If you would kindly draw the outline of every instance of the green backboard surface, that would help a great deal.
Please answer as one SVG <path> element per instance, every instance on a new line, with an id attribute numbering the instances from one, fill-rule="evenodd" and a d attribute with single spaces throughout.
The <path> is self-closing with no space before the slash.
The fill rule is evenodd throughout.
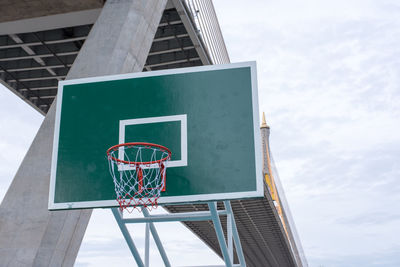
<path id="1" fill-rule="evenodd" d="M 166 189 L 158 200 L 159 204 L 263 197 L 262 164 L 255 62 L 223 65 L 218 65 L 98 77 L 64 81 L 60 82 L 58 90 L 49 200 L 49 209 L 89 208 L 118 206 L 112 177 L 109 172 L 106 150 L 113 145 L 130 142 L 147 142 L 159 144 L 169 148 L 172 152 L 172 157 L 167 166 L 166 181 Z"/>

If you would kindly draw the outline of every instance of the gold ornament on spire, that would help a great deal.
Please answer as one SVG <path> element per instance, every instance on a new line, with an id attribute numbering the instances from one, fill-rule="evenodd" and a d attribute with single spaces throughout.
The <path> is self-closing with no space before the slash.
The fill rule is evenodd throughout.
<path id="1" fill-rule="evenodd" d="M 266 122 L 265 115 L 265 114 L 263 111 L 262 117 L 262 121 L 261 128 L 269 128 L 269 127 Z"/>

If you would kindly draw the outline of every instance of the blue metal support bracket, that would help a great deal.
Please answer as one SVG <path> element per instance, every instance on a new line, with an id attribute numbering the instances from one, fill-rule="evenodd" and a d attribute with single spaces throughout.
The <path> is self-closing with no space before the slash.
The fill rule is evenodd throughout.
<path id="1" fill-rule="evenodd" d="M 234 217 L 233 211 L 231 206 L 230 201 L 224 201 L 224 205 L 226 210 L 228 214 L 228 219 L 230 216 L 231 222 L 230 226 L 232 227 L 231 232 L 234 242 L 236 250 L 237 255 L 239 260 L 240 266 L 245 267 L 246 267 L 246 264 L 242 248 L 239 235 L 237 229 Z M 228 228 L 228 232 L 229 234 L 229 230 Z"/>
<path id="2" fill-rule="evenodd" d="M 209 204 L 208 202 L 209 209 L 212 215 L 212 219 L 216 233 L 217 237 L 220 247 L 225 263 L 227 267 L 232 267 L 233 263 L 229 256 L 229 254 L 227 246 L 225 240 L 223 229 L 217 211 L 217 203 L 215 202 L 210 202 Z"/>
<path id="3" fill-rule="evenodd" d="M 138 251 L 125 224 L 122 220 L 122 216 L 118 208 L 112 208 L 112 211 L 116 220 L 125 239 L 132 254 L 135 259 L 138 266 L 139 267 L 145 267 Z"/>
<path id="4" fill-rule="evenodd" d="M 187 221 L 212 221 L 214 226 L 220 247 L 225 262 L 225 266 L 230 267 L 246 267 L 246 265 L 232 209 L 229 201 L 224 201 L 225 210 L 217 210 L 217 202 L 208 202 L 209 211 L 205 211 L 178 213 L 155 215 L 150 215 L 147 209 L 143 208 L 142 211 L 144 218 L 123 218 L 123 215 L 118 208 L 113 208 L 112 211 L 116 220 L 136 262 L 139 267 L 149 267 L 149 232 L 150 232 L 166 267 L 171 267 L 171 266 L 159 236 L 153 222 L 165 222 L 178 221 L 182 222 Z M 146 223 L 145 262 L 144 264 L 126 226 L 129 223 Z M 226 216 L 227 220 L 227 243 L 225 240 L 224 233 L 219 216 Z M 235 246 L 237 255 L 239 260 L 239 264 L 234 264 L 233 249 L 233 243 Z"/>
<path id="5" fill-rule="evenodd" d="M 162 258 L 164 263 L 166 267 L 171 267 L 171 265 L 169 261 L 164 248 L 158 234 L 153 222 L 150 222 L 146 224 L 149 225 L 150 230 L 154 240 Z M 142 211 L 144 216 L 147 217 L 151 216 L 150 215 L 147 209 L 144 208 Z"/>

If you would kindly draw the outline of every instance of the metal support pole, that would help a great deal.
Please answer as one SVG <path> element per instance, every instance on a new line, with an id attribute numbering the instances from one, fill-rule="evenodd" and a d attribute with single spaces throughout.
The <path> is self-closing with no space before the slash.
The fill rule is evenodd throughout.
<path id="1" fill-rule="evenodd" d="M 239 259 L 240 266 L 245 267 L 246 267 L 246 264 L 242 248 L 239 235 L 237 229 L 234 217 L 233 211 L 231 206 L 230 201 L 224 201 L 224 205 L 227 212 L 231 217 L 232 227 L 232 236 L 235 244 L 236 250 L 237 255 Z"/>
<path id="2" fill-rule="evenodd" d="M 208 205 L 212 216 L 212 220 L 214 225 L 217 237 L 225 263 L 227 267 L 233 267 L 232 262 L 230 259 L 228 249 L 226 245 L 225 239 L 221 223 L 217 211 L 217 203 L 215 202 L 209 202 Z"/>
<path id="3" fill-rule="evenodd" d="M 167 267 L 171 267 L 171 266 L 154 224 L 154 222 L 185 221 L 212 220 L 214 225 L 221 251 L 225 262 L 225 266 L 230 267 L 246 267 L 246 265 L 239 237 L 234 218 L 233 212 L 229 201 L 224 201 L 225 210 L 217 210 L 217 202 L 208 202 L 209 212 L 204 212 L 204 211 L 175 214 L 150 215 L 147 209 L 143 207 L 142 211 L 144 218 L 124 218 L 118 208 L 113 208 L 112 211 L 131 251 L 139 267 L 149 267 L 150 241 L 150 233 L 151 233 L 165 265 Z M 127 223 L 146 223 L 145 242 L 145 262 L 144 265 L 126 226 Z M 219 216 L 227 214 L 227 243 L 225 240 L 224 233 Z M 236 251 L 240 264 L 233 264 L 234 257 L 233 250 L 233 245 L 235 245 Z"/>
<path id="4" fill-rule="evenodd" d="M 187 212 L 172 214 L 168 214 L 150 215 L 140 218 L 124 218 L 123 221 L 125 223 L 133 223 L 162 222 L 185 221 L 204 221 L 211 220 L 211 213 L 208 211 L 197 211 L 193 212 Z M 223 215 L 227 215 L 227 213 L 224 209 L 224 211 L 219 210 L 218 213 L 219 216 Z"/>
<path id="5" fill-rule="evenodd" d="M 232 214 L 227 213 L 227 237 L 228 249 L 229 257 L 232 263 L 234 262 L 233 253 L 233 247 L 232 230 Z"/>
<path id="6" fill-rule="evenodd" d="M 158 234 L 156 229 L 153 223 L 151 222 L 148 223 L 152 235 L 155 242 L 165 265 L 167 267 L 171 267 L 171 265 L 169 261 L 165 251 Z M 145 217 L 149 217 L 150 215 L 147 209 L 143 208 L 145 209 L 142 209 L 142 212 Z"/>
<path id="7" fill-rule="evenodd" d="M 150 244 L 149 240 L 150 236 L 150 232 L 149 223 L 146 223 L 145 234 L 145 267 L 149 267 L 149 252 Z"/>
<path id="8" fill-rule="evenodd" d="M 127 228 L 125 224 L 123 223 L 121 214 L 120 213 L 118 208 L 112 208 L 112 211 L 117 222 L 125 239 L 132 254 L 135 259 L 138 266 L 139 267 L 145 267 L 137 249 L 133 241 Z"/>

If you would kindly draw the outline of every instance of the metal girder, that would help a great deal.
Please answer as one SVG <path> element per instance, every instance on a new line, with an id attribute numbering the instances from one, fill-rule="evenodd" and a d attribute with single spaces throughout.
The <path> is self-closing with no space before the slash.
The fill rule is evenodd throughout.
<path id="1" fill-rule="evenodd" d="M 174 21 L 162 22 L 158 25 L 160 26 L 164 26 L 171 25 L 180 24 L 183 22 L 179 19 L 178 19 Z"/>
<path id="2" fill-rule="evenodd" d="M 157 52 L 174 48 L 189 47 L 193 46 L 193 44 L 189 36 L 184 37 L 174 38 L 158 41 L 153 40 L 153 43 L 151 48 L 150 53 Z"/>
<path id="3" fill-rule="evenodd" d="M 44 41 L 45 44 L 58 44 L 71 42 L 80 41 L 84 41 L 86 38 L 86 36 L 82 36 L 82 37 L 69 38 L 56 40 L 48 41 Z M 0 45 L 0 49 L 4 49 L 17 48 L 24 46 L 37 46 L 42 44 L 42 42 L 26 42 L 24 43 L 19 43 L 8 45 Z"/>
<path id="4" fill-rule="evenodd" d="M 53 69 L 64 68 L 66 67 L 63 65 L 46 65 L 48 66 L 43 66 L 29 67 L 17 68 L 11 69 L 7 69 L 8 72 L 21 72 L 26 71 L 41 70 L 49 68 Z M 67 66 L 68 68 L 72 66 L 72 64 L 67 64 Z M 0 73 L 5 71 L 1 70 L 0 69 Z"/>
<path id="5" fill-rule="evenodd" d="M 153 39 L 153 43 L 156 42 L 158 42 L 168 40 L 174 39 L 181 38 L 189 37 L 189 34 L 185 33 L 180 34 L 174 35 L 159 37 L 157 37 Z"/>
<path id="6" fill-rule="evenodd" d="M 47 80 L 51 79 L 55 79 L 60 80 L 65 78 L 67 76 L 65 75 L 57 75 L 59 76 L 54 76 L 38 77 L 25 78 L 19 79 L 11 79 L 6 81 L 9 82 L 15 82 L 20 81 L 18 82 L 32 81 Z"/>
<path id="7" fill-rule="evenodd" d="M 194 49 L 194 46 L 187 46 L 185 47 L 173 48 L 165 50 L 156 51 L 152 52 L 149 53 L 149 56 L 151 56 L 165 54 L 179 52 L 183 51 L 188 50 Z"/>
<path id="8" fill-rule="evenodd" d="M 151 66 L 149 67 L 167 65 L 184 62 L 188 62 L 200 60 L 200 58 L 196 56 L 195 51 L 191 50 L 187 50 L 189 51 L 184 51 L 176 52 L 169 54 L 161 54 L 149 57 L 148 58 L 146 62 L 146 66 Z"/>
<path id="9" fill-rule="evenodd" d="M 59 87 L 55 86 L 49 86 L 45 87 L 32 87 L 28 89 L 34 91 L 37 90 L 42 90 L 55 89 L 55 90 Z M 24 88 L 23 88 L 19 89 L 22 90 L 28 90 Z"/>
<path id="10" fill-rule="evenodd" d="M 53 57 L 54 55 L 59 56 L 76 55 L 80 52 L 78 51 L 69 51 L 71 52 L 67 52 L 55 53 L 56 54 L 50 53 L 38 54 L 30 55 L 16 56 L 6 57 L 2 57 L 0 58 L 0 62 L 5 61 L 15 61 L 25 59 L 44 58 L 49 57 Z"/>
<path id="11" fill-rule="evenodd" d="M 38 40 L 37 35 L 45 43 L 53 41 L 60 42 L 64 42 L 60 40 L 80 37 L 84 37 L 86 38 L 91 29 L 92 25 L 84 25 L 72 27 L 54 29 L 50 30 L 43 31 L 33 32 L 19 33 L 18 35 L 25 43 L 32 42 L 37 42 Z M 37 36 L 36 36 L 32 33 L 35 33 Z"/>

